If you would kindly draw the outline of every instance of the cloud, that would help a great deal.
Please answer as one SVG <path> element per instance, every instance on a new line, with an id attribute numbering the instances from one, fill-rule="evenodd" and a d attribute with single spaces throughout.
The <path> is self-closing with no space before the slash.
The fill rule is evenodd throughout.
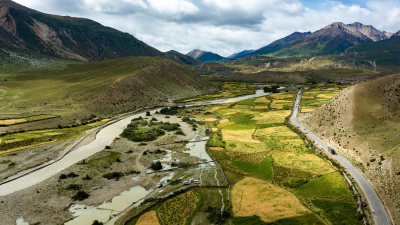
<path id="1" fill-rule="evenodd" d="M 394 32 L 400 30 L 400 3 L 395 0 L 369 0 L 365 1 L 355 0 L 325 0 L 321 1 L 301 0 L 167 0 L 31 0 L 16 0 L 17 2 L 40 11 L 48 13 L 89 18 L 122 31 L 128 32 L 147 43 L 163 51 L 174 49 L 184 53 L 196 48 L 215 52 L 225 56 L 246 49 L 255 49 L 266 45 L 295 31 L 315 31 L 333 22 L 351 23 L 356 21 L 373 25 L 379 29 Z"/>

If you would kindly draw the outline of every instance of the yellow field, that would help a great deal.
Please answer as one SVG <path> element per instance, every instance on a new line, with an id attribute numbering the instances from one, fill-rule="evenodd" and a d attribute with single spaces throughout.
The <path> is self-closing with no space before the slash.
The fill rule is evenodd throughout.
<path id="1" fill-rule="evenodd" d="M 247 177 L 234 185 L 231 192 L 232 196 L 232 200 L 233 212 L 235 217 L 247 217 L 256 215 L 260 217 L 260 219 L 267 223 L 276 221 L 280 219 L 304 215 L 310 213 L 293 194 L 283 189 L 268 182 L 262 181 L 254 178 Z"/>
<path id="2" fill-rule="evenodd" d="M 258 124 L 267 124 L 280 123 L 284 123 L 286 117 L 288 117 L 291 113 L 291 111 L 289 110 L 281 110 L 277 111 L 271 111 L 263 113 L 256 114 L 254 118 L 251 120 L 256 120 Z"/>
<path id="3" fill-rule="evenodd" d="M 28 121 L 25 119 L 11 119 L 7 120 L 0 120 L 0 125 L 9 125 L 13 124 L 22 123 Z"/>
<path id="4" fill-rule="evenodd" d="M 283 109 L 284 106 L 290 106 L 294 103 L 292 101 L 282 100 L 273 100 L 272 104 L 271 105 L 272 109 Z"/>
<path id="5" fill-rule="evenodd" d="M 199 201 L 199 197 L 197 191 L 189 191 L 185 193 L 173 198 L 168 200 L 161 205 L 157 210 L 157 214 L 160 221 L 163 225 L 184 225 L 187 221 L 193 214 Z"/>
<path id="6" fill-rule="evenodd" d="M 276 126 L 278 127 L 273 127 L 261 129 L 257 130 L 256 134 L 254 135 L 259 136 L 269 136 L 288 137 L 297 137 L 298 135 L 287 127 L 285 126 Z"/>
<path id="7" fill-rule="evenodd" d="M 217 126 L 217 127 L 221 129 L 222 128 L 223 128 L 227 126 L 235 125 L 236 124 L 228 119 L 222 119 L 224 120 L 220 120 Z"/>
<path id="8" fill-rule="evenodd" d="M 160 224 L 157 217 L 156 212 L 157 211 L 150 211 L 141 216 L 137 222 L 136 221 L 136 225 L 160 225 Z"/>
<path id="9" fill-rule="evenodd" d="M 257 105 L 252 108 L 256 109 L 260 109 L 258 110 L 263 109 L 268 109 L 268 105 Z"/>
<path id="10" fill-rule="evenodd" d="M 209 147 L 209 150 L 214 151 L 224 151 L 224 148 L 220 147 Z"/>
<path id="11" fill-rule="evenodd" d="M 270 100 L 265 97 L 259 97 L 261 98 L 257 98 L 254 102 L 255 103 L 265 103 L 266 104 L 270 102 L 272 100 Z"/>
<path id="12" fill-rule="evenodd" d="M 226 141 L 226 151 L 230 152 L 234 152 L 251 153 L 264 152 L 269 150 L 265 144 L 263 143 L 246 143 L 235 141 Z"/>
<path id="13" fill-rule="evenodd" d="M 254 134 L 255 129 L 239 130 L 231 130 L 223 129 L 222 132 L 223 140 L 226 141 L 244 142 L 247 143 L 262 143 L 258 140 L 256 140 L 252 138 L 253 132 Z"/>
<path id="14" fill-rule="evenodd" d="M 274 158 L 274 163 L 278 164 L 282 166 L 293 168 L 309 172 L 320 175 L 327 174 L 335 171 L 328 162 L 313 154 L 296 153 L 290 152 L 280 152 L 276 151 L 272 154 L 273 160 Z"/>

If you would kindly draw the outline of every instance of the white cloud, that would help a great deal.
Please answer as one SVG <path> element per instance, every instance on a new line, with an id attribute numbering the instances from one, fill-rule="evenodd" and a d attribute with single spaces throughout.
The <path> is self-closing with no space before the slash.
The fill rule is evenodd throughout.
<path id="1" fill-rule="evenodd" d="M 226 56 L 245 49 L 256 49 L 296 31 L 315 31 L 333 22 L 342 22 L 346 23 L 359 22 L 373 25 L 379 29 L 394 32 L 400 30 L 400 3 L 396 0 L 368 0 L 363 7 L 356 4 L 344 4 L 336 0 L 326 0 L 316 8 L 309 8 L 303 5 L 300 0 L 112 0 L 15 0 L 18 2 L 32 8 L 49 13 L 76 16 L 89 18 L 133 35 L 151 45 L 163 51 L 174 49 L 184 53 L 196 48 L 215 52 Z"/>

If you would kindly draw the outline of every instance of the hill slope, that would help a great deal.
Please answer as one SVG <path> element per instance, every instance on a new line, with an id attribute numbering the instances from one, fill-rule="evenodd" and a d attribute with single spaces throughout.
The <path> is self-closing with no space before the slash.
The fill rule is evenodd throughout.
<path id="1" fill-rule="evenodd" d="M 196 66 L 202 63 L 198 60 L 192 57 L 185 55 L 173 50 L 172 50 L 165 53 L 167 56 L 168 57 L 180 62 L 184 63 L 184 64 L 192 66 Z"/>
<path id="2" fill-rule="evenodd" d="M 0 47 L 12 50 L 26 50 L 60 57 L 68 59 L 75 59 L 85 61 L 99 60 L 132 56 L 152 56 L 163 55 L 159 51 L 138 40 L 131 35 L 102 25 L 91 20 L 79 18 L 65 17 L 45 14 L 25 7 L 10 0 L 0 0 Z"/>
<path id="3" fill-rule="evenodd" d="M 29 115 L 46 114 L 61 115 L 67 122 L 91 115 L 106 117 L 135 110 L 141 108 L 167 104 L 178 98 L 184 98 L 208 92 L 218 90 L 214 85 L 194 74 L 190 68 L 176 61 L 159 57 L 127 57 L 129 58 L 116 59 L 85 63 L 79 62 L 69 62 L 48 68 L 34 69 L 7 75 L 6 79 L 0 78 L 0 113 L 3 117 L 16 118 Z"/>
<path id="4" fill-rule="evenodd" d="M 186 55 L 196 59 L 202 62 L 219 62 L 224 60 L 225 58 L 217 54 L 210 52 L 203 51 L 196 49 L 192 51 L 186 54 Z"/>
<path id="5" fill-rule="evenodd" d="M 374 61 L 378 68 L 376 69 L 382 69 L 386 68 L 391 69 L 398 69 L 400 66 L 400 36 L 394 34 L 390 39 L 354 46 L 348 49 L 348 55 L 354 58 L 354 60 L 367 60 Z"/>
<path id="6" fill-rule="evenodd" d="M 400 189 L 396 188 L 400 185 L 400 134 L 399 130 L 400 124 L 400 74 L 380 78 L 356 85 L 343 90 L 340 94 L 318 109 L 309 113 L 302 114 L 300 118 L 302 123 L 314 131 L 342 154 L 353 161 L 375 185 L 378 189 L 380 196 L 386 203 L 394 219 L 396 224 L 400 222 L 400 216 L 399 212 L 400 206 Z"/>

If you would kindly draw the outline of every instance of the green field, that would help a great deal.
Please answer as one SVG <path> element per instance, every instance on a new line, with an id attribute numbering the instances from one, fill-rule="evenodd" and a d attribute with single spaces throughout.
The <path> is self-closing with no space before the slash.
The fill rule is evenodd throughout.
<path id="1" fill-rule="evenodd" d="M 301 209 L 291 208 L 292 216 L 276 215 L 276 221 L 271 221 L 249 214 L 233 218 L 232 223 L 238 224 L 322 224 L 328 221 L 333 224 L 359 224 L 356 202 L 344 178 L 332 168 L 330 164 L 313 153 L 298 135 L 285 126 L 285 120 L 289 115 L 294 99 L 294 93 L 282 93 L 241 101 L 235 103 L 209 107 L 203 114 L 196 112 L 196 116 L 201 118 L 207 115 L 208 124 L 213 131 L 212 138 L 208 145 L 211 149 L 218 148 L 211 151 L 223 168 L 231 184 L 234 185 L 249 177 L 276 183 L 280 187 L 284 187 L 295 195 L 303 205 L 310 209 L 310 213 L 304 215 L 293 212 Z M 317 97 L 317 101 L 328 100 L 327 92 L 339 91 L 339 88 L 333 87 L 324 92 L 319 90 L 309 93 L 309 97 Z M 284 201 L 276 201 L 276 207 L 280 208 Z M 259 216 L 267 213 L 266 209 L 258 212 Z M 333 217 L 342 215 L 339 221 Z M 287 201 L 294 205 L 294 199 Z"/>
<path id="2" fill-rule="evenodd" d="M 68 128 L 50 129 L 46 129 L 42 130 L 21 132 L 11 133 L 5 133 L 0 136 L 0 153 L 5 150 L 38 144 L 41 143 L 45 143 L 51 141 L 56 141 L 65 140 L 78 137 L 80 135 L 85 131 L 101 125 L 107 122 L 109 120 L 104 120 L 85 125 Z"/>
<path id="3" fill-rule="evenodd" d="M 220 83 L 221 89 L 217 92 L 211 94 L 201 95 L 195 97 L 176 100 L 175 102 L 178 103 L 187 103 L 189 102 L 200 101 L 218 99 L 228 98 L 235 97 L 243 95 L 253 94 L 255 91 L 255 87 L 252 85 L 244 83 Z"/>
<path id="4" fill-rule="evenodd" d="M 329 100 L 339 93 L 346 86 L 340 86 L 332 84 L 317 84 L 310 89 L 304 91 L 302 97 L 300 107 L 301 105 L 301 112 L 309 112 L 314 110 L 318 108 L 324 104 Z"/>
<path id="5" fill-rule="evenodd" d="M 6 119 L 0 120 L 0 126 L 5 125 L 5 126 L 17 124 L 30 122 L 43 120 L 52 118 L 56 118 L 58 116 L 50 115 L 39 115 L 35 116 L 32 116 L 23 118 L 11 119 Z"/>

